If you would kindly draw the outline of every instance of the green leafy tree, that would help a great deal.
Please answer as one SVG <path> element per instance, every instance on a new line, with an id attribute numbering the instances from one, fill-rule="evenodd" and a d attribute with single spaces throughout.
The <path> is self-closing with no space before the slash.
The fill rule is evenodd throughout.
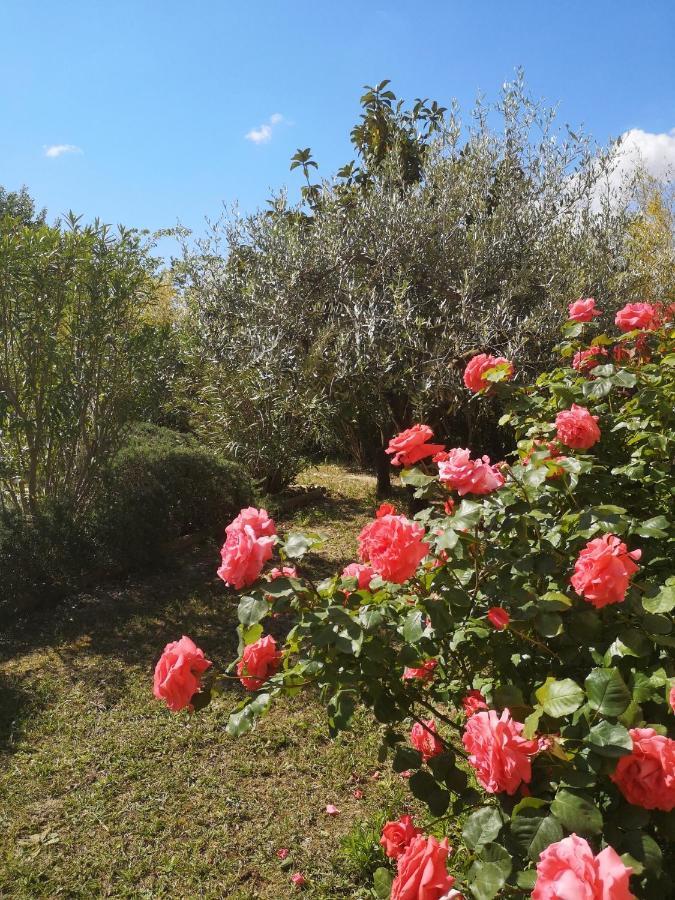
<path id="1" fill-rule="evenodd" d="M 82 508 L 91 498 L 100 464 L 118 445 L 124 426 L 137 409 L 137 395 L 147 376 L 146 351 L 139 318 L 153 287 L 151 277 L 154 267 L 138 233 L 121 229 L 118 235 L 99 223 L 83 227 L 72 215 L 62 228 L 5 216 L 0 222 L 0 479 L 2 504 L 34 515 L 43 499 L 72 502 Z"/>

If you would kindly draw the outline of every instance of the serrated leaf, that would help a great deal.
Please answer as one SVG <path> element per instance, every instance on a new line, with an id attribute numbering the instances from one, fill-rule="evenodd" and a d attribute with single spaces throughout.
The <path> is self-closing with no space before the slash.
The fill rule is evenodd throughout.
<path id="1" fill-rule="evenodd" d="M 472 850 L 484 844 L 494 841 L 498 836 L 503 824 L 501 815 L 495 807 L 482 807 L 468 817 L 463 828 L 462 836 L 465 844 Z"/>
<path id="2" fill-rule="evenodd" d="M 516 842 L 532 861 L 537 861 L 541 852 L 550 844 L 561 840 L 563 836 L 563 831 L 559 821 L 543 809 L 527 807 L 511 820 L 511 832 Z"/>
<path id="3" fill-rule="evenodd" d="M 605 715 L 612 716 L 620 716 L 628 706 L 631 701 L 631 694 L 621 675 L 616 668 L 595 668 L 585 680 L 585 687 L 591 708 Z"/>
<path id="4" fill-rule="evenodd" d="M 537 700 L 541 703 L 546 714 L 555 718 L 570 715 L 583 703 L 585 697 L 584 692 L 572 679 L 563 679 L 561 680 L 548 680 L 546 684 L 536 692 Z"/>
<path id="5" fill-rule="evenodd" d="M 260 622 L 270 611 L 270 604 L 264 598 L 246 595 L 241 597 L 238 609 L 238 618 L 240 623 L 247 628 Z"/>
<path id="6" fill-rule="evenodd" d="M 582 835 L 592 835 L 601 833 L 603 825 L 603 819 L 600 811 L 586 794 L 570 788 L 560 788 L 557 793 L 551 805 L 551 812 L 568 831 Z"/>
<path id="7" fill-rule="evenodd" d="M 613 758 L 618 758 L 631 752 L 633 745 L 632 739 L 626 728 L 619 724 L 613 724 L 608 721 L 602 721 L 591 728 L 585 740 L 598 755 Z"/>

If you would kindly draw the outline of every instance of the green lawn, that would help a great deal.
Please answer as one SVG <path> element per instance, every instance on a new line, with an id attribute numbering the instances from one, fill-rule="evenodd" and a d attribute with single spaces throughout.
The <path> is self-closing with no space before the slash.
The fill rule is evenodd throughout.
<path id="1" fill-rule="evenodd" d="M 165 643 L 188 633 L 215 662 L 229 662 L 236 652 L 236 597 L 216 578 L 217 548 L 201 548 L 183 556 L 173 569 L 122 585 L 109 585 L 42 614 L 0 640 L 0 897 L 130 897 L 283 898 L 299 895 L 289 876 L 300 870 L 309 881 L 302 895 L 315 898 L 366 897 L 361 857 L 368 861 L 369 840 L 358 838 L 359 828 L 374 823 L 382 810 L 402 811 L 407 794 L 404 782 L 386 766 L 377 777 L 378 730 L 364 717 L 351 733 L 331 742 L 321 707 L 310 694 L 278 703 L 252 733 L 236 741 L 223 733 L 229 711 L 242 694 L 238 686 L 199 715 L 172 714 L 152 697 L 152 669 Z M 301 481 L 328 487 L 327 501 L 296 513 L 293 524 L 324 534 L 327 544 L 312 562 L 318 575 L 355 559 L 357 533 L 375 509 L 374 479 L 328 465 L 305 472 Z M 275 854 L 278 848 L 289 847 L 290 857 L 283 865 Z M 325 815 L 327 802 L 342 810 L 336 818 Z M 341 840 L 349 833 L 353 850 L 347 854 Z M 352 795 L 357 786 L 364 792 L 360 800 Z"/>

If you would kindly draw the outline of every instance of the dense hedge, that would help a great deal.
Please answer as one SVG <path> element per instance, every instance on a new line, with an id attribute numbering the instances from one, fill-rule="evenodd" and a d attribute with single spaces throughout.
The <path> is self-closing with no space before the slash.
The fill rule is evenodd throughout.
<path id="1" fill-rule="evenodd" d="M 172 551 L 172 543 L 182 535 L 205 532 L 215 538 L 213 523 L 226 519 L 253 499 L 250 481 L 242 467 L 200 446 L 195 437 L 143 424 L 132 431 L 128 440 L 104 471 L 95 504 L 83 514 L 69 504 L 43 505 L 31 519 L 10 511 L 0 512 L 0 612 L 7 614 L 39 603 L 55 601 L 91 578 L 148 568 L 166 561 Z"/>

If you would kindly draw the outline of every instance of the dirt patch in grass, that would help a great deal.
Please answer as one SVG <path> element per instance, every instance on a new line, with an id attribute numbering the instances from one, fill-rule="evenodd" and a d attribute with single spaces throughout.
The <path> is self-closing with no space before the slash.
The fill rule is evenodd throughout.
<path id="1" fill-rule="evenodd" d="M 165 643 L 187 633 L 218 663 L 230 662 L 236 652 L 236 597 L 214 576 L 217 547 L 194 548 L 171 570 L 81 596 L 52 611 L 36 615 L 0 639 L 0 897 L 58 897 L 191 897 L 276 900 L 297 895 L 289 876 L 300 870 L 310 882 L 303 896 L 319 898 L 366 897 L 358 872 L 346 862 L 339 849 L 341 838 L 385 809 L 400 811 L 407 795 L 404 782 L 387 768 L 374 780 L 378 734 L 371 721 L 361 716 L 352 732 L 330 741 L 323 711 L 311 694 L 278 703 L 251 735 L 233 741 L 223 733 L 229 711 L 242 695 L 238 686 L 202 713 L 173 715 L 151 697 L 152 668 Z M 305 471 L 301 483 L 324 485 L 328 497 L 316 507 L 299 510 L 294 519 L 279 523 L 281 528 L 297 527 L 319 532 L 327 541 L 311 560 L 314 575 L 321 576 L 356 559 L 356 536 L 376 508 L 374 479 L 330 465 Z M 283 865 L 275 853 L 281 846 L 291 850 Z M 342 811 L 334 818 L 324 813 L 329 802 Z"/>

